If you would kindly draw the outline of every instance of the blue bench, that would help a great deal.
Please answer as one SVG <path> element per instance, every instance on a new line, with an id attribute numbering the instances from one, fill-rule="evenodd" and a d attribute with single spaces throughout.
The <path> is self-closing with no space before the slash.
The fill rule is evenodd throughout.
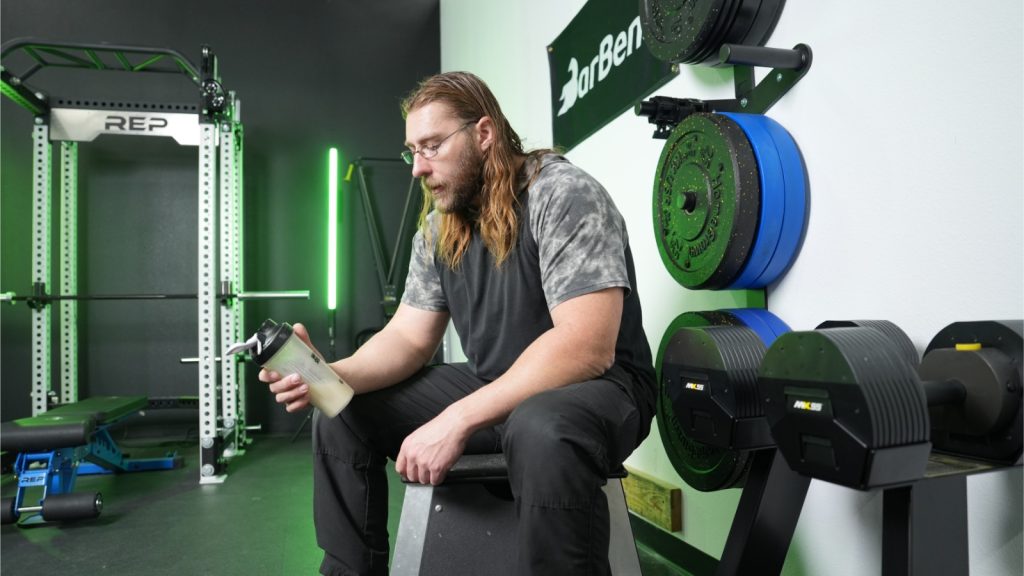
<path id="1" fill-rule="evenodd" d="M 79 474 L 102 474 L 171 469 L 180 466 L 181 458 L 174 454 L 158 458 L 132 459 L 125 456 L 109 433 L 110 426 L 148 407 L 148 398 L 141 396 L 92 397 L 79 402 L 59 406 L 35 417 L 20 419 L 0 424 L 0 449 L 17 455 L 13 471 L 19 483 L 16 497 L 2 500 L 0 515 L 3 524 L 18 522 L 20 526 L 43 522 L 95 518 L 101 513 L 103 502 L 101 493 L 74 493 L 74 487 Z M 29 492 L 34 489 L 43 491 L 36 505 L 28 505 Z"/>

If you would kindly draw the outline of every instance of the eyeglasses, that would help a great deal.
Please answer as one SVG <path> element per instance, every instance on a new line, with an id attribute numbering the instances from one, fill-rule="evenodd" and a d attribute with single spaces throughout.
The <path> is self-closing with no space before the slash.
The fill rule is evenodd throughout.
<path id="1" fill-rule="evenodd" d="M 450 138 L 467 127 L 476 123 L 478 121 L 470 121 L 465 123 L 457 129 L 433 145 L 424 146 L 416 150 L 405 150 L 401 152 L 401 157 L 407 164 L 412 165 L 416 154 L 419 154 L 423 159 L 430 160 L 436 156 L 441 146 Z"/>

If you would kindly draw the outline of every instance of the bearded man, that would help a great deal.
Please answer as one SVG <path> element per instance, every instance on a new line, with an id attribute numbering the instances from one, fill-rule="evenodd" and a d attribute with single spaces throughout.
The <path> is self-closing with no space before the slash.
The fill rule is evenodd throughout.
<path id="1" fill-rule="evenodd" d="M 650 348 L 643 330 L 632 258 L 624 221 L 605 189 L 596 180 L 551 150 L 525 151 L 489 88 L 475 75 L 455 71 L 426 78 L 403 102 L 407 150 L 402 154 L 424 186 L 424 203 L 400 307 L 387 326 L 349 357 L 333 363 L 332 368 L 356 390 L 356 396 L 337 418 L 314 418 L 314 518 L 318 543 L 325 553 L 320 572 L 331 575 L 386 574 L 388 557 L 386 459 L 394 458 L 396 470 L 411 482 L 439 484 L 462 453 L 504 453 L 519 521 L 517 571 L 522 574 L 608 574 L 609 518 L 602 485 L 649 432 L 656 392 Z M 264 372 L 260 376 L 290 412 L 309 404 L 309 390 L 298 376 Z M 451 319 L 468 362 L 428 366 Z M 298 324 L 295 331 L 309 341 L 304 329 Z"/>

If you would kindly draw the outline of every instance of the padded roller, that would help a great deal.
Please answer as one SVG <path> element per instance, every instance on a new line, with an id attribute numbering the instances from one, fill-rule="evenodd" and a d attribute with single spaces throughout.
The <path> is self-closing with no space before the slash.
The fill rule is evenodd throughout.
<path id="1" fill-rule="evenodd" d="M 89 519 L 98 517 L 102 511 L 103 503 L 101 493 L 68 493 L 66 494 L 55 494 L 47 496 L 42 503 L 42 517 L 48 521 L 61 521 Z"/>
<path id="2" fill-rule="evenodd" d="M 6 525 L 15 523 L 18 519 L 18 515 L 15 510 L 15 498 L 6 498 L 0 501 L 0 524 Z"/>
<path id="3" fill-rule="evenodd" d="M 66 420 L 61 417 L 44 415 L 36 417 L 5 422 L 0 425 L 0 443 L 4 451 L 21 452 L 53 450 L 60 448 L 82 446 L 88 444 L 96 427 L 96 421 L 89 416 L 73 420 Z"/>

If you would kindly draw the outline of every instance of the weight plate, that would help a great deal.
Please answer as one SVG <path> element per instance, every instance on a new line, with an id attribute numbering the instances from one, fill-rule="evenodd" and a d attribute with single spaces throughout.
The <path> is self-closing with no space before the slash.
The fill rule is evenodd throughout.
<path id="1" fill-rule="evenodd" d="M 754 244 L 742 272 L 730 285 L 730 289 L 753 289 L 765 287 L 753 281 L 759 278 L 775 253 L 780 236 L 785 212 L 785 184 L 780 159 L 773 140 L 765 126 L 767 119 L 763 115 L 723 113 L 738 124 L 750 141 L 757 163 L 761 193 L 759 222 Z"/>
<path id="2" fill-rule="evenodd" d="M 721 325 L 740 325 L 733 315 L 720 312 L 688 312 L 679 315 L 670 324 L 663 337 L 657 354 L 656 365 L 659 387 L 659 394 L 656 412 L 659 432 L 667 455 L 675 470 L 688 485 L 700 491 L 713 491 L 738 486 L 745 477 L 752 460 L 750 451 L 717 448 L 694 440 L 687 435 L 673 413 L 671 401 L 667 395 L 662 374 L 662 367 L 666 351 L 674 333 L 683 327 L 699 327 Z"/>
<path id="3" fill-rule="evenodd" d="M 771 260 L 755 283 L 764 286 L 771 284 L 789 267 L 795 258 L 804 230 L 806 220 L 807 202 L 806 173 L 800 152 L 790 134 L 780 124 L 764 116 L 764 125 L 771 136 L 780 158 L 785 184 L 785 209 L 779 241 Z"/>
<path id="4" fill-rule="evenodd" d="M 656 58 L 671 63 L 688 63 L 698 54 L 705 53 L 725 7 L 730 5 L 736 0 L 641 0 L 640 5 L 641 26 L 644 43 Z"/>
<path id="5" fill-rule="evenodd" d="M 718 54 L 744 0 L 734 0 L 726 2 L 713 28 L 709 40 L 686 62 L 690 64 L 701 64 L 715 66 L 718 62 Z"/>
<path id="6" fill-rule="evenodd" d="M 736 317 L 741 323 L 745 325 L 756 333 L 766 347 L 771 345 L 776 336 L 769 326 L 764 322 L 762 318 L 752 311 L 756 309 L 728 309 L 726 311 Z"/>
<path id="7" fill-rule="evenodd" d="M 762 317 L 775 334 L 776 338 L 793 330 L 788 324 L 777 316 L 767 310 L 763 310 Z"/>
<path id="8" fill-rule="evenodd" d="M 912 367 L 917 367 L 921 362 L 916 347 L 906 333 L 893 322 L 886 320 L 834 320 L 824 322 L 818 325 L 816 329 L 820 330 L 841 327 L 862 327 L 875 329 L 888 338 L 902 358 Z"/>
<path id="9" fill-rule="evenodd" d="M 714 66 L 719 66 L 719 53 L 723 44 L 739 44 L 749 29 L 754 17 L 758 11 L 760 0 L 738 0 L 729 8 L 731 8 L 721 20 L 722 25 L 707 46 L 708 52 L 699 56 L 699 63 Z"/>
<path id="10" fill-rule="evenodd" d="M 767 42 L 774 30 L 785 4 L 785 0 L 761 0 L 755 17 L 743 39 L 735 43 L 751 46 L 764 46 Z"/>
<path id="11" fill-rule="evenodd" d="M 655 178 L 653 206 L 654 229 L 662 261 L 675 280 L 689 289 L 717 289 L 727 287 L 739 274 L 745 265 L 757 231 L 760 203 L 760 190 L 757 163 L 749 140 L 735 121 L 722 114 L 691 114 L 675 127 L 663 149 Z"/>
<path id="12" fill-rule="evenodd" d="M 770 347 L 776 338 L 786 333 L 791 331 L 791 328 L 783 321 L 770 311 L 760 308 L 745 308 L 741 309 L 731 309 L 727 311 L 735 316 L 760 335 L 766 346 Z M 763 326 L 763 332 L 758 331 L 757 325 Z"/>

